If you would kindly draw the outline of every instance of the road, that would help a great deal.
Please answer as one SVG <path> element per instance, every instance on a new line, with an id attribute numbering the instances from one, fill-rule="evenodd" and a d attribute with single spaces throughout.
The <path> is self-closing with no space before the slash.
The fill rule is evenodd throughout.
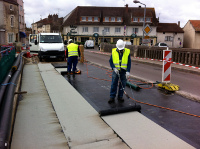
<path id="1" fill-rule="evenodd" d="M 171 80 L 171 82 L 180 86 L 180 90 L 191 94 L 196 96 L 200 97 L 200 91 L 199 93 L 200 83 L 200 75 L 184 72 L 177 70 L 172 69 Z M 131 71 L 130 74 L 138 78 L 140 78 L 144 80 L 149 80 L 154 82 L 163 80 L 162 79 L 162 66 L 155 65 L 151 65 L 146 63 L 142 63 L 134 61 L 132 61 Z M 92 62 L 100 64 L 104 66 L 110 67 L 109 62 L 109 60 L 110 56 L 106 55 L 96 54 L 88 51 L 94 50 L 92 49 L 88 49 L 84 51 L 85 57 L 85 59 Z M 96 51 L 99 51 L 95 49 L 93 49 Z"/>

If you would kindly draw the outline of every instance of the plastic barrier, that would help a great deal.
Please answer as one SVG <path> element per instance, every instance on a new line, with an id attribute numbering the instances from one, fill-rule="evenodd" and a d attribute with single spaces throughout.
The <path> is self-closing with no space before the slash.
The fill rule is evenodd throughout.
<path id="1" fill-rule="evenodd" d="M 3 45 L 5 46 L 1 46 L 1 50 L 0 51 L 1 55 L 0 64 L 0 82 L 1 84 L 6 75 L 9 71 L 11 69 L 13 62 L 14 64 L 16 51 L 14 46 L 9 46 Z"/>

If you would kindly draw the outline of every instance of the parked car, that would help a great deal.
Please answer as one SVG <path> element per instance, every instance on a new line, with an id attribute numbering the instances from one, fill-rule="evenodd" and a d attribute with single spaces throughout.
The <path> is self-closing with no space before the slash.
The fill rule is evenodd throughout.
<path id="1" fill-rule="evenodd" d="M 128 41 L 124 41 L 125 45 L 132 45 L 132 43 Z"/>
<path id="2" fill-rule="evenodd" d="M 167 47 L 169 46 L 165 43 L 159 42 L 160 43 L 156 43 L 155 46 L 158 47 Z"/>
<path id="3" fill-rule="evenodd" d="M 85 45 L 84 43 L 84 47 L 87 49 L 88 48 L 93 48 L 94 50 L 94 41 L 92 40 L 86 40 Z"/>

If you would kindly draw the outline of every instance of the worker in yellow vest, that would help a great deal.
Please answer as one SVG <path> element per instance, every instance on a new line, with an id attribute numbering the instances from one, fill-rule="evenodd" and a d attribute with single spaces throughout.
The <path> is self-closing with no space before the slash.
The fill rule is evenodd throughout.
<path id="1" fill-rule="evenodd" d="M 76 68 L 78 61 L 78 56 L 80 60 L 80 50 L 78 45 L 76 44 L 74 44 L 72 39 L 69 39 L 68 43 L 70 44 L 67 45 L 66 54 L 67 52 L 66 57 L 68 58 L 67 61 L 67 67 L 68 75 L 71 74 L 71 68 L 72 70 L 72 74 L 75 74 Z M 73 65 L 73 69 L 72 67 Z"/>
<path id="2" fill-rule="evenodd" d="M 118 101 L 120 102 L 124 102 L 123 96 L 124 90 L 122 89 L 125 88 L 127 79 L 129 78 L 131 66 L 130 49 L 125 48 L 125 44 L 123 40 L 119 39 L 116 44 L 116 47 L 118 48 L 113 48 L 112 50 L 112 54 L 109 61 L 110 63 L 110 65 L 113 71 L 112 76 L 112 80 L 110 92 L 110 98 L 108 102 L 109 103 L 113 103 L 115 100 L 116 95 L 117 91 L 117 87 L 118 89 Z M 118 86 L 118 81 L 120 76 L 120 81 L 119 85 L 119 89 Z M 123 87 L 122 86 L 123 84 Z"/>

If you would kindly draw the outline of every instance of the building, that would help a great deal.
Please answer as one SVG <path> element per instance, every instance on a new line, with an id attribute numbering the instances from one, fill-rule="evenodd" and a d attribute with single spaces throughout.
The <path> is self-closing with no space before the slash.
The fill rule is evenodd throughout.
<path id="1" fill-rule="evenodd" d="M 180 48 L 178 47 L 183 47 L 184 36 L 184 32 L 182 28 L 180 26 L 180 21 L 178 24 L 174 23 L 159 23 L 157 29 L 157 42 L 162 42 L 166 43 L 169 47 Z"/>
<path id="2" fill-rule="evenodd" d="M 20 37 L 19 41 L 22 43 L 25 43 L 25 36 L 26 38 L 25 29 L 26 28 L 25 24 L 24 9 L 24 4 L 23 0 L 17 0 L 18 5 L 19 17 L 19 39 Z"/>
<path id="3" fill-rule="evenodd" d="M 119 39 L 123 39 L 127 41 L 131 41 L 132 44 L 136 45 L 140 45 L 142 42 L 143 32 L 144 12 L 144 8 L 140 7 L 129 7 L 126 4 L 125 7 L 107 7 L 85 6 L 78 6 L 67 15 L 64 17 L 63 24 L 63 34 L 66 41 L 70 38 L 74 39 L 77 42 L 84 42 L 89 39 L 93 39 L 98 44 L 104 40 L 105 42 L 114 43 Z M 151 29 L 151 31 L 148 36 L 150 42 L 152 42 L 148 44 L 156 44 L 156 33 L 158 21 L 156 17 L 154 8 L 146 8 L 146 17 L 145 21 Z"/>
<path id="4" fill-rule="evenodd" d="M 49 15 L 48 18 L 42 19 L 39 21 L 32 24 L 32 32 L 33 34 L 44 33 L 61 33 L 62 31 L 62 27 L 63 17 L 59 18 L 57 14 L 53 14 L 55 15 Z"/>
<path id="5" fill-rule="evenodd" d="M 0 37 L 0 44 L 8 44 L 16 42 L 14 41 L 19 41 L 19 22 L 18 7 L 18 3 L 14 0 L 1 0 L 0 3 Z"/>
<path id="6" fill-rule="evenodd" d="M 184 34 L 184 48 L 189 48 L 200 49 L 200 20 L 189 20 L 186 24 L 183 29 L 185 33 Z"/>

